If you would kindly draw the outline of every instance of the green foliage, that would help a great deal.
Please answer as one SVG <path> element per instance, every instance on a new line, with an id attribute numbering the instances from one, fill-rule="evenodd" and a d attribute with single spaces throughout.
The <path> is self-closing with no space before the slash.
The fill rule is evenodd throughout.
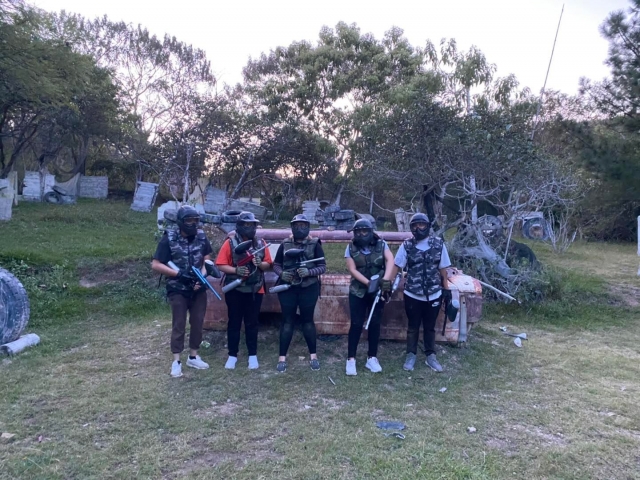
<path id="1" fill-rule="evenodd" d="M 14 216 L 11 222 L 0 224 L 0 235 L 3 239 L 0 249 L 0 266 L 13 272 L 25 286 L 31 303 L 31 326 L 60 325 L 91 316 L 102 309 L 111 311 L 115 316 L 145 316 L 162 308 L 162 290 L 157 288 L 157 278 L 150 274 L 149 263 L 155 247 L 153 236 L 154 222 L 150 216 L 131 211 L 125 203 L 92 201 L 84 200 L 75 205 L 53 206 L 46 204 L 21 204 L 14 208 Z"/>

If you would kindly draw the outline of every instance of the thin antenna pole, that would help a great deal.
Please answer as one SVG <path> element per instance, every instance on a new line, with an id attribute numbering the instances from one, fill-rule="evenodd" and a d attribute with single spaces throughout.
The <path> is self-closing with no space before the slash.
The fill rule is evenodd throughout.
<path id="1" fill-rule="evenodd" d="M 554 53 L 557 39 L 562 18 L 564 9 L 564 4 L 563 4 L 554 40 L 551 54 L 543 86 L 534 119 L 534 125 L 531 133 L 530 140 L 534 139 L 535 132 L 539 119 L 539 115 L 542 103 L 546 88 L 547 81 Z"/>

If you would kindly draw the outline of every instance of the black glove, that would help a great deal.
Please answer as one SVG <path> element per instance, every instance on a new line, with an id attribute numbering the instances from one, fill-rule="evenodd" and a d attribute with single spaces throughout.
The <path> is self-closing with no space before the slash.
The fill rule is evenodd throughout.
<path id="1" fill-rule="evenodd" d="M 388 293 L 390 294 L 392 289 L 392 282 L 389 280 L 382 279 L 380 282 L 380 289 L 383 294 Z"/>

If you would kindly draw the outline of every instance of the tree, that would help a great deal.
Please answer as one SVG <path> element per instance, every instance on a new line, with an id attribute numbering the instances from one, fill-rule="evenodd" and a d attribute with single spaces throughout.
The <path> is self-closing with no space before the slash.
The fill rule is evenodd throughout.
<path id="1" fill-rule="evenodd" d="M 102 75 L 103 80 L 107 75 L 106 71 L 98 72 L 92 59 L 88 56 L 73 52 L 63 41 L 50 38 L 45 34 L 44 21 L 41 13 L 17 3 L 10 3 L 11 9 L 4 3 L 2 11 L 3 20 L 0 24 L 0 177 L 5 177 L 12 169 L 18 160 L 33 143 L 39 134 L 48 139 L 46 143 L 58 143 L 59 131 L 58 125 L 47 133 L 43 132 L 46 125 L 52 126 L 53 117 L 64 111 L 79 112 L 78 100 L 86 91 L 86 85 L 91 84 L 93 75 Z M 57 146 L 43 152 L 44 156 L 56 154 Z"/>
<path id="2" fill-rule="evenodd" d="M 132 121 L 132 128 L 121 139 L 120 154 L 131 161 L 139 162 L 139 180 L 147 173 L 158 172 L 158 167 L 151 168 L 155 160 L 153 156 L 154 144 L 160 141 L 161 136 L 175 128 L 177 123 L 183 122 L 186 111 L 198 115 L 196 111 L 201 103 L 211 96 L 215 81 L 205 52 L 168 35 L 161 39 L 149 33 L 145 28 L 121 22 L 112 22 L 106 17 L 89 20 L 63 11 L 49 16 L 52 34 L 70 44 L 74 50 L 93 56 L 98 65 L 112 70 L 114 81 L 118 88 L 118 99 Z"/>
<path id="3" fill-rule="evenodd" d="M 402 35 L 402 30 L 394 27 L 379 41 L 370 34 L 362 34 L 357 26 L 340 23 L 334 29 L 323 27 L 316 44 L 304 41 L 294 43 L 287 47 L 280 47 L 250 62 L 244 69 L 244 84 L 245 94 L 257 100 L 266 110 L 266 119 L 281 124 L 295 124 L 312 134 L 325 138 L 334 144 L 337 152 L 336 161 L 342 174 L 336 183 L 335 202 L 339 203 L 341 194 L 354 168 L 353 150 L 359 138 L 362 127 L 370 116 L 378 99 L 390 94 L 420 70 L 423 58 Z"/>

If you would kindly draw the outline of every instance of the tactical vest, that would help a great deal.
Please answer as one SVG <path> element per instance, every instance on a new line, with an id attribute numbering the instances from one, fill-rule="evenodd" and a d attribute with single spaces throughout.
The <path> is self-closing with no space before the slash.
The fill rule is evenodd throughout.
<path id="1" fill-rule="evenodd" d="M 369 279 L 374 275 L 384 272 L 385 267 L 384 250 L 384 241 L 375 235 L 376 241 L 375 245 L 369 245 L 370 254 L 366 255 L 362 253 L 361 249 L 354 244 L 353 241 L 349 244 L 349 252 L 355 264 L 357 271 Z M 360 298 L 364 297 L 367 291 L 367 286 L 352 277 L 349 289 L 350 293 Z"/>
<path id="2" fill-rule="evenodd" d="M 168 237 L 172 260 L 180 270 L 191 270 L 191 266 L 202 268 L 204 261 L 203 251 L 206 244 L 206 236 L 203 230 L 199 230 L 190 244 L 188 238 L 181 235 L 179 229 L 165 231 Z M 192 291 L 191 286 L 182 283 L 173 278 L 167 279 L 167 287 L 172 290 L 188 291 Z"/>
<path id="3" fill-rule="evenodd" d="M 416 295 L 429 297 L 442 289 L 439 268 L 443 246 L 443 240 L 436 237 L 429 237 L 429 248 L 424 251 L 417 249 L 415 239 L 408 239 L 403 243 L 407 256 L 407 275 L 405 282 L 404 290 Z"/>
<path id="4" fill-rule="evenodd" d="M 253 271 L 250 276 L 239 286 L 234 289 L 237 291 L 247 293 L 256 293 L 261 289 L 264 283 L 264 274 L 260 268 L 250 265 L 249 268 L 254 270 Z M 230 247 L 231 249 L 233 266 L 237 266 L 239 261 L 245 258 L 246 254 L 241 255 L 235 254 L 235 249 L 241 242 L 237 235 L 235 235 L 229 238 Z M 235 274 L 225 274 L 225 285 L 230 283 L 241 277 Z M 253 239 L 253 250 L 263 247 L 261 246 L 256 238 Z M 265 256 L 264 249 L 256 254 L 256 257 L 263 261 Z"/>
<path id="5" fill-rule="evenodd" d="M 306 239 L 301 242 L 296 242 L 291 238 L 286 239 L 282 244 L 283 245 L 283 270 L 290 270 L 294 268 L 297 262 L 293 259 L 287 258 L 284 254 L 288 250 L 294 248 L 304 248 L 304 252 L 299 260 L 310 260 L 315 258 L 315 250 L 319 239 L 307 237 Z M 302 279 L 301 287 L 307 287 L 318 282 L 318 276 L 310 276 Z M 315 264 L 310 264 L 305 268 L 314 268 Z"/>

